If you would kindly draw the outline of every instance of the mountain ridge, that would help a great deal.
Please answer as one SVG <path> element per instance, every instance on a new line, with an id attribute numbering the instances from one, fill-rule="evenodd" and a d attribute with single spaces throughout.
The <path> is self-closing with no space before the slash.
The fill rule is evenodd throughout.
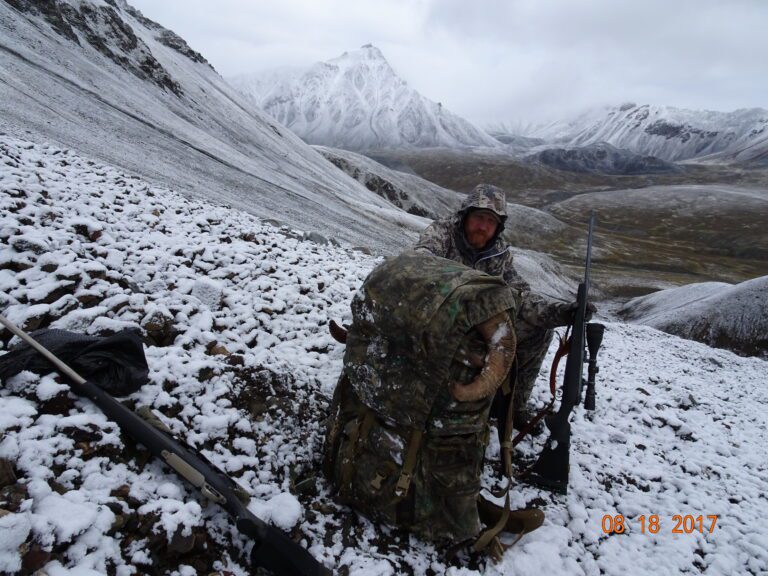
<path id="1" fill-rule="evenodd" d="M 540 138 L 551 144 L 579 147 L 605 142 L 616 147 L 674 162 L 690 160 L 723 161 L 736 161 L 748 164 L 763 165 L 768 155 L 768 110 L 760 108 L 741 109 L 730 112 L 682 109 L 669 106 L 641 105 L 626 103 L 619 106 L 592 109 L 572 118 L 527 128 L 523 135 L 530 138 Z"/>

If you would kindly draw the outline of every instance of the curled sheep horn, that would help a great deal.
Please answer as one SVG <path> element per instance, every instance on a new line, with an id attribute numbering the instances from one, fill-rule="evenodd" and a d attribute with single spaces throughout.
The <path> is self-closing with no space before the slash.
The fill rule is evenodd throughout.
<path id="1" fill-rule="evenodd" d="M 512 322 L 505 311 L 476 326 L 487 346 L 488 350 L 485 363 L 482 368 L 480 374 L 472 381 L 464 385 L 456 383 L 451 385 L 451 394 L 458 401 L 464 402 L 481 400 L 494 394 L 507 375 L 511 367 L 515 356 L 516 346 L 516 338 Z"/>
<path id="2" fill-rule="evenodd" d="M 348 331 L 347 329 L 337 324 L 334 320 L 330 320 L 329 326 L 329 330 L 331 335 L 337 342 L 342 343 L 346 343 Z"/>

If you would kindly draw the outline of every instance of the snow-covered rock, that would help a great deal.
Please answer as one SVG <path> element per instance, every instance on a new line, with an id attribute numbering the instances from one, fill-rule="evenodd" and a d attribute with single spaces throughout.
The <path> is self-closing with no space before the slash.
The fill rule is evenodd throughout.
<path id="1" fill-rule="evenodd" d="M 712 346 L 729 349 L 741 354 L 761 356 L 768 358 L 768 275 L 734 285 L 716 282 L 699 283 L 664 290 L 630 300 L 619 312 L 623 317 L 682 337 L 700 341 Z"/>
<path id="2" fill-rule="evenodd" d="M 247 75 L 231 78 L 230 83 L 270 115 L 309 143 L 353 150 L 365 150 L 386 148 L 437 147 L 499 147 L 500 143 L 481 129 L 420 94 L 397 75 L 378 48 L 369 44 L 325 62 L 318 62 L 307 70 L 287 69 L 272 70 L 264 74 Z"/>
<path id="3" fill-rule="evenodd" d="M 197 298 L 210 309 L 215 311 L 219 309 L 221 305 L 223 296 L 223 289 L 221 283 L 207 278 L 199 278 L 193 285 L 191 294 Z"/>
<path id="4" fill-rule="evenodd" d="M 720 158 L 730 157 L 741 162 L 765 165 L 768 160 L 768 110 L 760 108 L 742 109 L 731 112 L 681 109 L 667 106 L 637 105 L 632 102 L 620 106 L 592 109 L 575 117 L 526 129 L 525 136 L 541 138 L 552 143 L 574 147 L 581 147 L 604 142 L 639 154 L 653 156 L 670 162 L 703 157 Z"/>

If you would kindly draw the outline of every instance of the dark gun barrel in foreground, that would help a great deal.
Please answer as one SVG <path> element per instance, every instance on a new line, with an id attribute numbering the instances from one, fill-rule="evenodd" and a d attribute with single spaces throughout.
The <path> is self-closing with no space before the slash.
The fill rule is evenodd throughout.
<path id="1" fill-rule="evenodd" d="M 246 506 L 238 497 L 235 482 L 216 468 L 202 456 L 172 436 L 157 429 L 96 385 L 85 380 L 31 337 L 0 314 L 0 323 L 32 346 L 45 357 L 70 380 L 74 392 L 89 399 L 95 404 L 130 437 L 147 448 L 152 454 L 161 459 L 210 499 L 222 506 L 234 520 L 239 531 L 255 540 L 250 559 L 253 567 L 261 567 L 279 575 L 331 575 L 329 571 L 303 548 L 280 530 L 267 524 L 248 511 Z"/>
<path id="2" fill-rule="evenodd" d="M 586 341 L 587 307 L 590 282 L 591 254 L 594 223 L 594 213 L 590 213 L 584 281 L 578 285 L 577 306 L 572 326 L 570 345 L 566 363 L 562 396 L 559 410 L 545 419 L 550 435 L 537 461 L 525 477 L 525 481 L 537 486 L 565 494 L 568 486 L 569 456 L 571 430 L 569 419 L 574 408 L 580 401 L 582 393 L 584 354 Z"/>

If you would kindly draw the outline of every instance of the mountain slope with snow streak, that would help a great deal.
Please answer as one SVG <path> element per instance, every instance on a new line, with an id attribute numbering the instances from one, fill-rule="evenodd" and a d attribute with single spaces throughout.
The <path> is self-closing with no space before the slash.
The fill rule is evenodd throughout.
<path id="1" fill-rule="evenodd" d="M 638 105 L 630 103 L 619 106 L 590 110 L 574 118 L 532 128 L 524 135 L 544 139 L 550 142 L 576 147 L 586 146 L 603 142 L 644 155 L 649 155 L 670 161 L 677 161 L 710 157 L 715 158 L 732 156 L 734 160 L 748 164 L 765 165 L 768 153 L 768 110 L 760 108 L 744 109 L 728 112 L 682 109 L 666 106 Z"/>
<path id="2" fill-rule="evenodd" d="M 299 139 L 233 90 L 204 60 L 172 32 L 147 19 L 123 0 L 56 0 L 52 2 L 16 0 L 0 3 L 0 130 L 37 142 L 54 142 L 109 163 L 154 182 L 194 196 L 224 202 L 265 218 L 278 216 L 289 225 L 317 231 L 382 252 L 390 252 L 410 243 L 423 222 L 404 214 L 342 173 Z"/>
<path id="3" fill-rule="evenodd" d="M 353 150 L 365 150 L 387 148 L 440 147 L 456 148 L 473 147 L 500 147 L 500 142 L 472 124 L 418 93 L 396 74 L 379 49 L 369 44 L 330 60 L 317 63 L 302 73 L 293 69 L 269 71 L 264 74 L 246 75 L 230 79 L 230 83 L 275 119 L 289 128 L 308 143 Z"/>
<path id="4" fill-rule="evenodd" d="M 151 381 L 126 400 L 133 407 L 150 407 L 175 432 L 232 477 L 252 496 L 251 511 L 292 534 L 329 567 L 358 575 L 443 573 L 453 575 L 596 574 L 760 574 L 768 570 L 768 544 L 765 447 L 768 437 L 766 363 L 674 337 L 648 327 L 608 323 L 601 355 L 595 414 L 586 415 L 578 408 L 573 423 L 569 495 L 560 497 L 519 483 L 512 491 L 512 505 L 542 504 L 547 516 L 544 526 L 508 550 L 498 565 L 461 556 L 450 566 L 433 546 L 372 523 L 333 502 L 323 479 L 312 480 L 319 463 L 326 406 L 341 367 L 343 349 L 327 335 L 328 318 L 350 321 L 350 299 L 377 260 L 357 252 L 303 240 L 301 231 L 269 225 L 246 213 L 183 197 L 54 146 L 39 146 L 3 136 L 0 165 L 0 310 L 26 328 L 53 326 L 95 334 L 137 327 L 145 338 Z M 0 572 L 14 573 L 23 559 L 50 574 L 248 574 L 243 553 L 249 548 L 226 516 L 126 438 L 93 405 L 70 394 L 58 376 L 23 373 L 0 385 L 0 457 L 11 465 L 17 479 L 0 490 Z M 704 530 L 672 534 L 676 514 L 704 515 Z M 629 529 L 625 534 L 607 535 L 600 529 L 605 516 L 623 514 Z M 659 515 L 661 531 L 642 533 L 640 516 Z M 542 439 L 522 443 L 516 461 L 534 456 Z M 490 489 L 501 483 L 486 463 L 482 483 Z M 546 367 L 533 398 L 546 401 Z M 0 333 L 0 355 L 12 344 L 7 333 Z M 487 454 L 495 459 L 499 447 L 494 441 Z M 708 515 L 719 516 L 713 532 Z"/>
<path id="5" fill-rule="evenodd" d="M 364 155 L 345 150 L 320 146 L 313 146 L 320 154 L 344 172 L 393 204 L 409 213 L 433 219 L 447 216 L 453 213 L 459 208 L 461 201 L 460 195 L 455 192 L 428 181 L 414 174 L 409 174 L 388 168 Z"/>
<path id="6" fill-rule="evenodd" d="M 633 299 L 625 304 L 620 313 L 623 317 L 681 337 L 696 340 L 714 346 L 730 349 L 742 354 L 768 357 L 768 278 L 764 276 L 734 285 L 716 282 L 694 284 L 668 289 Z"/>
<path id="7" fill-rule="evenodd" d="M 678 166 L 651 156 L 645 156 L 633 153 L 623 149 L 618 149 L 611 145 L 603 142 L 578 147 L 558 148 L 549 147 L 525 157 L 526 160 L 538 162 L 559 170 L 586 173 L 616 174 L 620 175 L 664 173 L 679 170 Z"/>

